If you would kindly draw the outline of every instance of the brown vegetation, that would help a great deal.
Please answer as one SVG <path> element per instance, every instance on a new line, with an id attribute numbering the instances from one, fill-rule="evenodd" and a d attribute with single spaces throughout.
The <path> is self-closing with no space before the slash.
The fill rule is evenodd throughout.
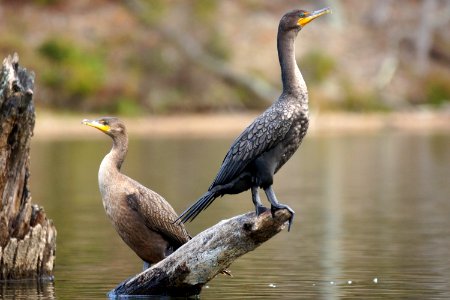
<path id="1" fill-rule="evenodd" d="M 193 112 L 259 109 L 267 105 L 279 89 L 280 83 L 275 41 L 278 19 L 286 11 L 295 7 L 291 1 L 263 2 L 250 0 L 240 1 L 197 0 L 193 1 L 144 1 L 138 0 L 116 1 L 97 0 L 92 1 L 29 0 L 25 1 L 3 1 L 0 5 L 0 54 L 4 56 L 15 51 L 20 53 L 23 61 L 38 74 L 37 102 L 39 106 L 64 110 L 88 111 L 132 115 L 146 113 Z M 298 59 L 310 88 L 312 106 L 317 109 L 363 111 L 406 109 L 423 104 L 445 109 L 450 98 L 450 34 L 448 30 L 450 3 L 434 0 L 417 0 L 406 3 L 388 0 L 378 1 L 349 1 L 325 1 L 334 9 L 334 14 L 305 29 L 296 44 Z M 316 1 L 303 1 L 302 8 L 312 10 L 319 8 Z"/>

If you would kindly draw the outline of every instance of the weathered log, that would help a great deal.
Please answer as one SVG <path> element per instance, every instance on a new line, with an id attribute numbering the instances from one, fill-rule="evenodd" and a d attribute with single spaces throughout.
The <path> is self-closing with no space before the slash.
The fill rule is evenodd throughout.
<path id="1" fill-rule="evenodd" d="M 234 260 L 257 247 L 281 231 L 291 216 L 287 210 L 278 210 L 273 218 L 269 210 L 257 217 L 253 212 L 222 221 L 202 232 L 165 259 L 139 274 L 123 282 L 110 292 L 110 296 L 127 295 L 154 295 L 187 296 L 198 295 L 205 284 L 230 265 Z"/>
<path id="2" fill-rule="evenodd" d="M 28 278 L 36 278 L 51 277 L 54 263 L 56 242 L 56 230 L 51 220 L 47 219 L 44 210 L 40 207 L 31 203 L 31 195 L 28 184 L 30 174 L 29 169 L 29 160 L 30 144 L 35 122 L 35 111 L 33 101 L 34 74 L 19 66 L 18 54 L 6 58 L 3 62 L 0 78 L 0 205 L 0 280 Z"/>

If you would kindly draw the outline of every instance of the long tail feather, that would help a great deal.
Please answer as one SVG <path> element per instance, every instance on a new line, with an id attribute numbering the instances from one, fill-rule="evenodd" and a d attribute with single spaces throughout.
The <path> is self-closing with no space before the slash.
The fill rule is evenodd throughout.
<path id="1" fill-rule="evenodd" d="M 187 221 L 191 221 L 195 219 L 199 213 L 205 209 L 215 200 L 217 196 L 212 192 L 208 191 L 198 200 L 191 206 L 187 209 L 179 216 L 175 222 L 176 223 L 186 223 Z"/>

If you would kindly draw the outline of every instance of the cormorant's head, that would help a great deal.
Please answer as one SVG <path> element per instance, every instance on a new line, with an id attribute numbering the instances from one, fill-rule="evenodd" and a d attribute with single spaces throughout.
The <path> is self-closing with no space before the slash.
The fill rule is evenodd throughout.
<path id="1" fill-rule="evenodd" d="M 125 126 L 118 118 L 114 117 L 104 117 L 97 119 L 93 120 L 83 119 L 82 124 L 90 126 L 96 128 L 110 136 L 113 137 L 117 136 L 126 132 Z"/>
<path id="2" fill-rule="evenodd" d="M 294 30 L 299 30 L 312 21 L 317 18 L 325 14 L 331 13 L 331 9 L 325 8 L 312 12 L 301 10 L 294 10 L 289 12 L 284 15 L 280 21 L 280 29 L 285 31 Z"/>

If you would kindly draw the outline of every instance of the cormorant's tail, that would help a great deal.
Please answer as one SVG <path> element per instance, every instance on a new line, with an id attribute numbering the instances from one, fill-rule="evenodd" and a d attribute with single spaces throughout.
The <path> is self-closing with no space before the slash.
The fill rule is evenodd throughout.
<path id="1" fill-rule="evenodd" d="M 191 206 L 182 213 L 175 221 L 175 223 L 186 223 L 187 221 L 191 221 L 195 219 L 199 213 L 208 207 L 217 197 L 214 192 L 208 191 L 199 199 Z"/>

